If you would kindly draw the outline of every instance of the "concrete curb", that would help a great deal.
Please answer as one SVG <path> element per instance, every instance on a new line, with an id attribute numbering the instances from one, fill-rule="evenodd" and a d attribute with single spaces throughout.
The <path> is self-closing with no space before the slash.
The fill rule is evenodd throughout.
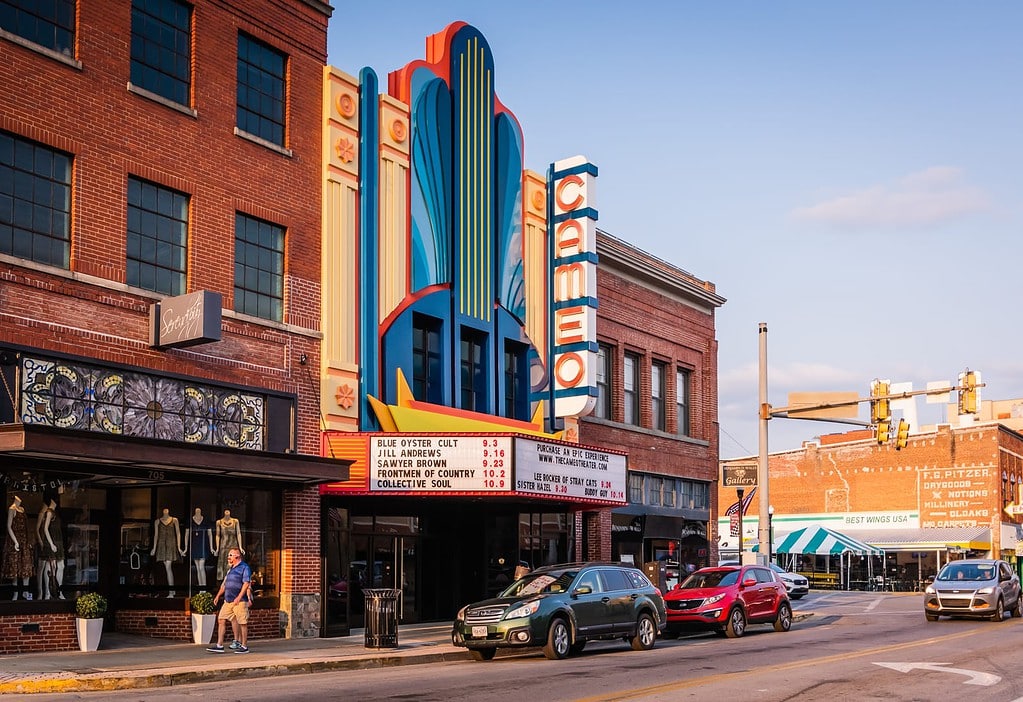
<path id="1" fill-rule="evenodd" d="M 460 650 L 406 655 L 376 655 L 328 660 L 302 661 L 198 670 L 171 669 L 158 673 L 152 669 L 136 672 L 76 674 L 72 673 L 44 674 L 13 680 L 0 681 L 0 695 L 104 691 L 166 687 L 187 684 L 213 682 L 236 679 L 334 671 L 353 670 L 467 660 L 466 652 Z"/>

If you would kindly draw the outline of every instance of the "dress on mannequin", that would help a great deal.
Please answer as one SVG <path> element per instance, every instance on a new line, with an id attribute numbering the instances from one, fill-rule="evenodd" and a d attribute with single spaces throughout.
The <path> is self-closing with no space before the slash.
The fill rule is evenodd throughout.
<path id="1" fill-rule="evenodd" d="M 206 572 L 206 559 L 215 553 L 213 538 L 213 526 L 210 520 L 203 515 L 201 508 L 196 508 L 188 525 L 189 531 L 186 540 L 188 541 L 191 558 L 196 571 L 196 583 L 201 587 L 205 587 L 207 583 Z"/>
<path id="2" fill-rule="evenodd" d="M 37 535 L 39 547 L 37 581 L 37 596 L 42 599 L 49 599 L 55 596 L 64 600 L 64 596 L 61 590 L 65 565 L 65 552 L 63 540 L 63 529 L 61 519 L 57 511 L 57 501 L 50 498 L 37 518 Z"/>
<path id="3" fill-rule="evenodd" d="M 159 561 L 163 562 L 166 572 L 168 586 L 173 587 L 175 583 L 171 565 L 186 553 L 181 547 L 181 541 L 180 526 L 177 518 L 169 515 L 169 509 L 165 508 L 162 516 L 154 521 L 154 543 L 151 553 Z M 175 590 L 170 590 L 167 597 L 175 597 Z"/>
<path id="4" fill-rule="evenodd" d="M 227 557 L 232 548 L 238 548 L 242 556 L 246 553 L 241 547 L 241 532 L 239 519 L 231 517 L 230 510 L 225 510 L 223 517 L 216 522 L 216 552 L 218 556 L 217 577 L 220 581 L 231 567 Z"/>
<path id="5" fill-rule="evenodd" d="M 21 579 L 22 593 L 22 598 L 32 600 L 32 595 L 28 590 L 29 581 L 34 572 L 33 563 L 32 543 L 28 539 L 27 519 L 20 496 L 15 495 L 8 511 L 5 543 L 2 563 L 0 563 L 0 577 L 5 581 L 12 581 L 15 586 L 14 599 L 18 598 L 18 580 Z"/>

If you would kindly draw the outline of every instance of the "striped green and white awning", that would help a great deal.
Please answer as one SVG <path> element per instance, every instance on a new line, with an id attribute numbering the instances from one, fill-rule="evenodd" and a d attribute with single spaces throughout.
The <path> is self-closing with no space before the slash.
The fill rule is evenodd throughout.
<path id="1" fill-rule="evenodd" d="M 773 551 L 778 554 L 800 554 L 833 555 L 848 553 L 859 555 L 883 555 L 884 551 L 847 535 L 816 525 L 803 528 L 786 535 Z"/>

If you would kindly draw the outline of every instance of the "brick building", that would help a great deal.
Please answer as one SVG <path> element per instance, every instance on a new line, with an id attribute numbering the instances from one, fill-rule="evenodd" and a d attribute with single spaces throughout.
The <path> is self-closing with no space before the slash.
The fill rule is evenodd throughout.
<path id="1" fill-rule="evenodd" d="M 0 27 L 0 61 L 5 96 L 0 125 L 0 470 L 7 516 L 21 539 L 44 549 L 25 562 L 8 534 L 0 586 L 0 652 L 74 648 L 73 599 L 93 589 L 111 599 L 107 628 L 175 638 L 188 638 L 187 595 L 217 587 L 232 534 L 238 537 L 255 574 L 258 596 L 252 627 L 254 637 L 317 635 L 321 586 L 317 482 L 347 477 L 346 463 L 319 457 L 319 385 L 320 331 L 320 99 L 330 5 L 316 0 L 229 2 L 66 0 L 43 4 L 16 1 L 5 6 Z"/>
<path id="2" fill-rule="evenodd" d="M 598 310 L 598 403 L 592 415 L 581 419 L 579 433 L 582 443 L 620 447 L 629 453 L 628 505 L 599 513 L 600 521 L 589 527 L 587 553 L 597 558 L 630 559 L 639 564 L 662 560 L 668 564 L 666 578 L 673 582 L 680 566 L 716 563 L 716 544 L 710 536 L 717 508 L 718 442 L 717 399 L 717 341 L 715 335 L 715 310 L 726 301 L 716 293 L 715 286 L 606 233 L 598 232 L 600 306 Z"/>
<path id="3" fill-rule="evenodd" d="M 1005 510 L 1009 505 L 1018 504 L 1023 478 L 1023 435 L 998 420 L 960 422 L 953 416 L 955 423 L 926 427 L 910 435 L 906 447 L 898 451 L 891 444 L 879 445 L 869 430 L 821 436 L 819 441 L 805 443 L 802 449 L 774 453 L 769 456 L 770 494 L 775 545 L 787 534 L 807 526 L 820 525 L 848 535 L 885 551 L 886 576 L 899 582 L 901 587 L 914 588 L 948 560 L 968 555 L 998 557 L 1014 562 L 1023 537 L 1019 516 L 1011 516 Z M 743 525 L 747 548 L 756 543 L 757 499 L 747 494 Z M 735 554 L 738 540 L 730 531 L 727 517 L 719 520 L 721 552 Z M 736 505 L 735 489 L 721 487 L 718 498 L 723 507 Z M 826 567 L 826 563 L 804 559 L 796 564 L 806 571 Z M 750 458 L 721 462 L 725 465 L 750 462 Z M 854 571 L 849 580 L 858 580 Z"/>

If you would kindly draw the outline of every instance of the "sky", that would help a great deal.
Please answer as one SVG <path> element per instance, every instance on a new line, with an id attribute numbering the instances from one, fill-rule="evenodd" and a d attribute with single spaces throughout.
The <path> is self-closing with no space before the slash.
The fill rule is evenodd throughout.
<path id="1" fill-rule="evenodd" d="M 1021 296 L 1019 241 L 1023 230 L 1023 2 L 990 0 L 972 3 L 937 0 L 730 1 L 724 2 L 591 0 L 585 3 L 418 0 L 348 3 L 335 0 L 328 35 L 328 63 L 351 74 L 372 67 L 385 88 L 388 73 L 425 56 L 425 37 L 460 19 L 481 30 L 494 56 L 496 93 L 523 127 L 526 167 L 541 173 L 554 161 L 582 153 L 597 166 L 598 227 L 714 285 L 727 301 L 718 311 L 720 458 L 756 455 L 758 450 L 759 324 L 767 324 L 768 400 L 774 408 L 787 406 L 789 392 L 845 391 L 868 397 L 872 380 L 880 378 L 922 389 L 931 381 L 955 382 L 965 368 L 982 372 L 982 400 L 1023 398 L 1023 329 L 1012 313 Z M 776 418 L 769 421 L 769 451 L 793 450 L 823 434 L 853 430 L 856 426 Z M 917 400 L 918 426 L 946 421 L 944 406 Z"/>

